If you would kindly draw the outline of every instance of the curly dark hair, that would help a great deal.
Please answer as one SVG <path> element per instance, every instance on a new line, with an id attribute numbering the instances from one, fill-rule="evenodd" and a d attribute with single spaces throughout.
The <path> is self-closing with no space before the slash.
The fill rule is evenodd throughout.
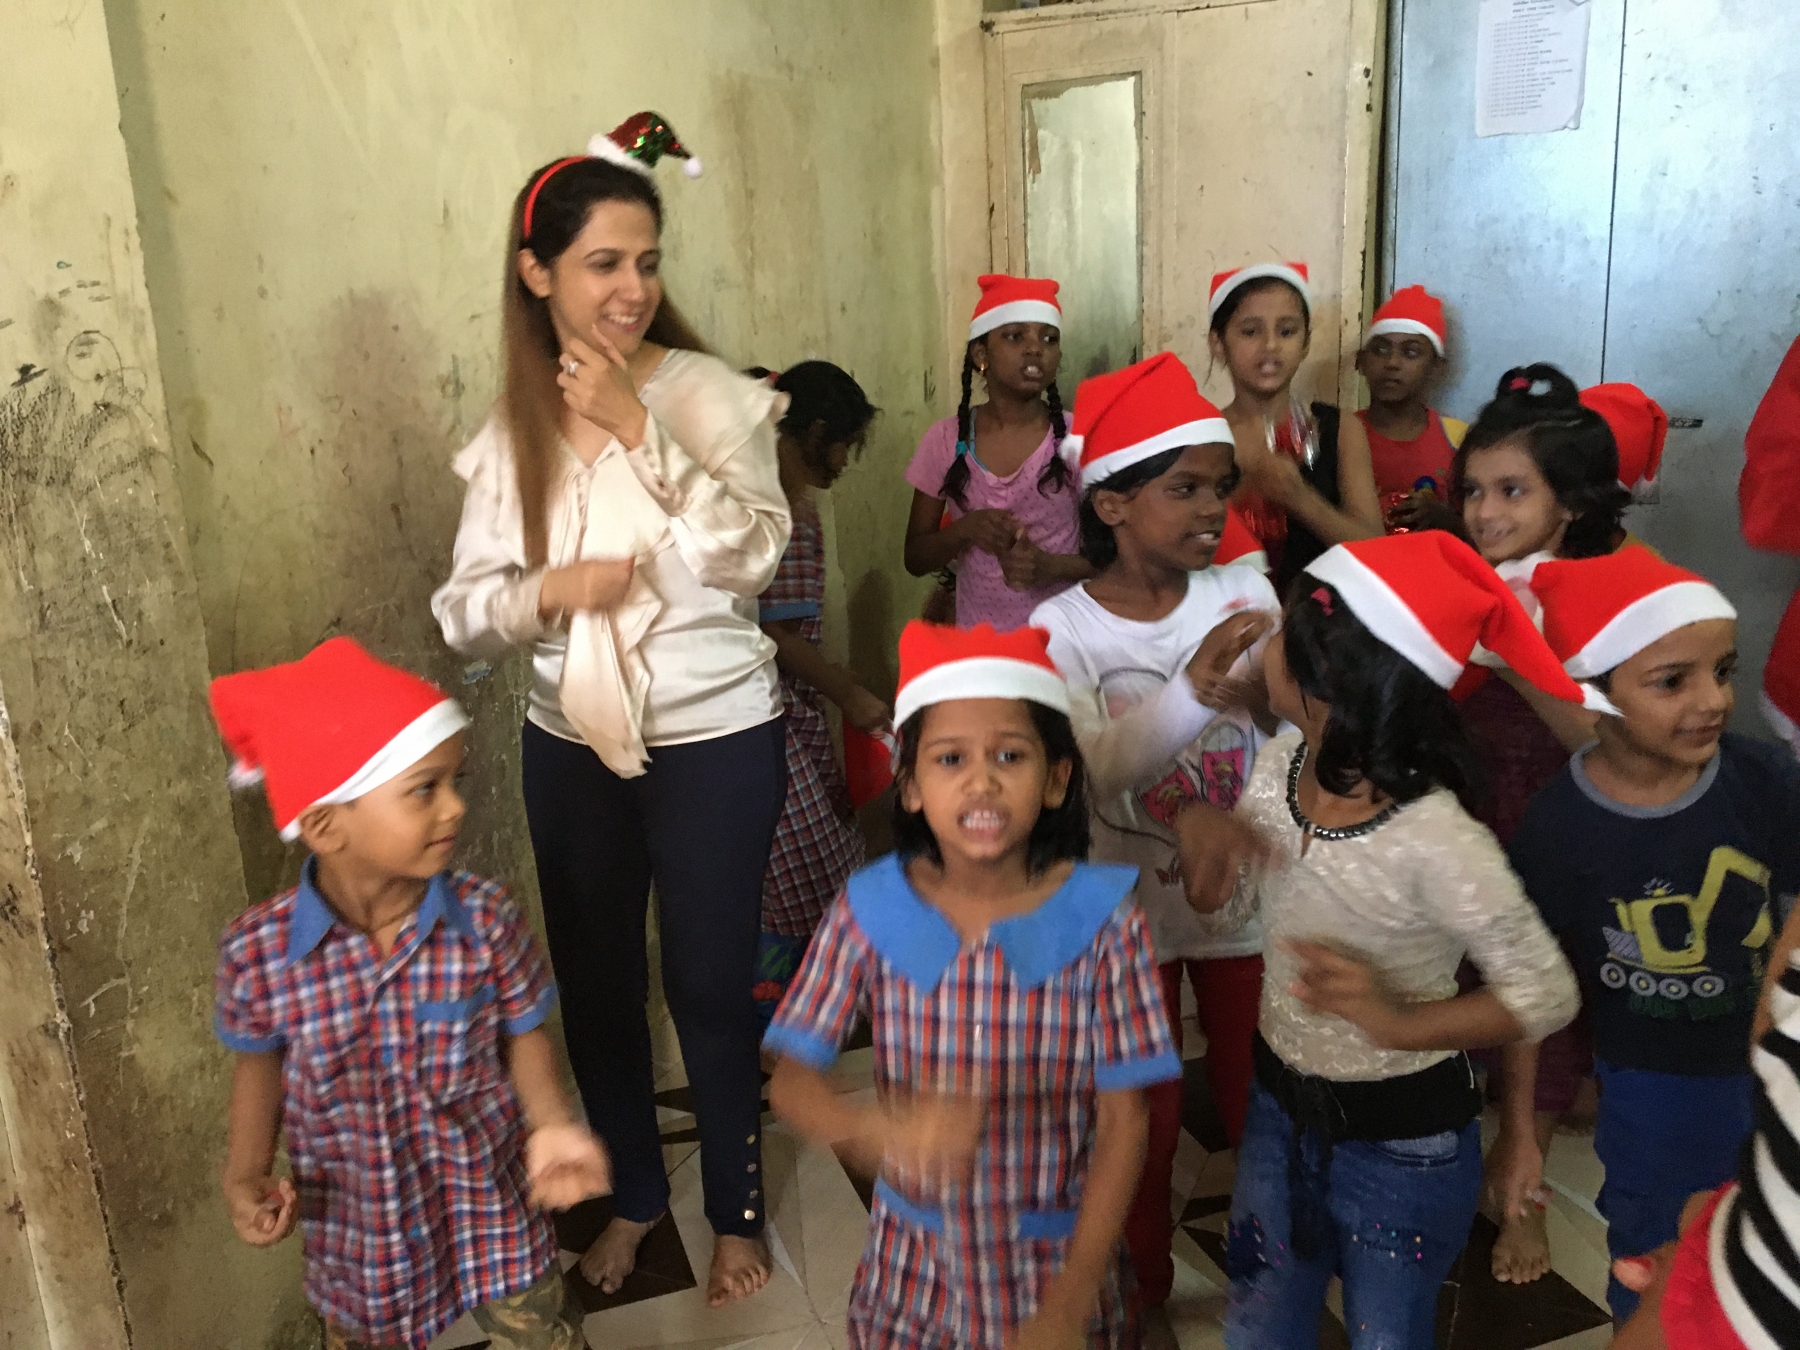
<path id="1" fill-rule="evenodd" d="M 1099 572 L 1116 562 L 1118 551 L 1114 530 L 1100 519 L 1093 503 L 1095 494 L 1100 491 L 1130 494 L 1169 471 L 1181 457 L 1186 447 L 1175 447 L 1133 464 L 1113 474 L 1083 494 L 1079 509 L 1079 553 Z M 1228 497 L 1235 491 L 1242 472 L 1234 468 L 1230 477 L 1218 486 L 1221 497 Z"/>
<path id="2" fill-rule="evenodd" d="M 1559 555 L 1566 558 L 1588 558 L 1613 552 L 1631 495 L 1619 482 L 1617 445 L 1605 418 L 1580 403 L 1578 386 L 1562 370 L 1545 362 L 1509 369 L 1498 381 L 1495 395 L 1470 426 L 1453 460 L 1451 481 L 1459 510 L 1468 455 L 1518 437 L 1558 501 L 1571 515 Z"/>
<path id="3" fill-rule="evenodd" d="M 973 410 L 971 405 L 973 377 L 976 372 L 974 353 L 977 344 L 985 344 L 985 338 L 976 338 L 967 345 L 961 376 L 961 396 L 957 412 L 957 451 L 936 495 L 961 507 L 967 506 L 965 498 L 970 471 L 968 455 L 973 453 L 974 441 Z M 1037 479 L 1036 488 L 1045 495 L 1072 486 L 1075 480 L 1062 454 L 1053 452 Z M 1058 385 L 1053 380 L 1044 392 L 1057 451 L 1067 434 L 1067 423 Z"/>
<path id="4" fill-rule="evenodd" d="M 1042 811 L 1034 824 L 1028 841 L 1027 870 L 1034 876 L 1061 860 L 1085 861 L 1089 852 L 1090 838 L 1084 763 L 1068 716 L 1046 706 L 1027 701 L 1031 719 L 1052 765 L 1070 760 L 1072 767 L 1067 793 L 1060 806 Z M 943 855 L 923 813 L 905 810 L 896 791 L 892 815 L 892 833 L 895 850 L 904 861 L 920 856 L 941 867 Z M 899 726 L 899 754 L 895 772 L 897 784 L 911 778 L 916 771 L 920 734 L 926 709 L 920 709 Z"/>
<path id="5" fill-rule="evenodd" d="M 1293 583 L 1281 637 L 1289 673 L 1306 696 L 1330 705 L 1330 713 L 1315 757 L 1318 782 L 1329 792 L 1346 796 L 1365 780 L 1394 802 L 1410 802 L 1440 787 L 1450 790 L 1466 807 L 1475 804 L 1480 784 L 1479 760 L 1469 742 L 1461 718 L 1449 694 L 1404 657 L 1374 635 L 1353 613 L 1335 588 L 1305 573 Z"/>

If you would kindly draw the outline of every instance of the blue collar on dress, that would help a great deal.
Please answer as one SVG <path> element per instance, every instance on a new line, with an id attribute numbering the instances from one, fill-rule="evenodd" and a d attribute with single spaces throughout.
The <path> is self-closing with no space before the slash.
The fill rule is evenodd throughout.
<path id="1" fill-rule="evenodd" d="M 317 859 L 310 856 L 304 864 L 295 894 L 292 921 L 284 964 L 291 966 L 303 959 L 319 945 L 339 919 L 317 889 L 315 882 Z M 473 924 L 457 897 L 446 872 L 430 879 L 425 896 L 416 914 L 416 930 L 419 941 L 423 941 L 441 919 L 473 940 L 476 935 Z"/>
<path id="2" fill-rule="evenodd" d="M 1078 862 L 1068 880 L 1035 910 L 995 922 L 988 930 L 1020 984 L 1028 989 L 1041 985 L 1075 961 L 1090 946 L 1096 933 L 1132 890 L 1138 877 L 1136 867 Z M 919 989 L 929 994 L 958 956 L 963 942 L 949 921 L 913 889 L 897 854 L 889 854 L 853 876 L 847 886 L 850 911 L 877 953 Z"/>

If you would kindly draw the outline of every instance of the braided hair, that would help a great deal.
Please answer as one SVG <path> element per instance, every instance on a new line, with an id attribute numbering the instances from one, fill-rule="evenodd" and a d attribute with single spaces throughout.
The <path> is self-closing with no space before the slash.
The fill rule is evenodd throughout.
<path id="1" fill-rule="evenodd" d="M 978 338 L 967 344 L 961 375 L 961 397 L 957 411 L 957 451 L 945 475 L 937 495 L 961 508 L 966 508 L 966 493 L 970 472 L 968 460 L 974 451 L 974 416 L 971 404 L 973 379 L 976 370 L 973 354 Z M 1073 486 L 1073 477 L 1060 452 L 1062 442 L 1068 433 L 1066 418 L 1058 387 L 1053 379 L 1044 393 L 1056 448 L 1035 482 L 1039 492 L 1045 495 Z"/>

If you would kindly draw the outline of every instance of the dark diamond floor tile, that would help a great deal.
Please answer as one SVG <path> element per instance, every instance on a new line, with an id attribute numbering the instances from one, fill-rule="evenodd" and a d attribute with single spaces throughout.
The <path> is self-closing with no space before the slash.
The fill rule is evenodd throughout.
<path id="1" fill-rule="evenodd" d="M 1185 1225 L 1200 1219 L 1228 1211 L 1231 1204 L 1231 1196 L 1227 1194 L 1190 1198 L 1178 1222 Z"/>
<path id="2" fill-rule="evenodd" d="M 1607 1323 L 1611 1316 L 1554 1271 L 1527 1285 L 1502 1284 L 1491 1275 L 1491 1256 L 1498 1229 L 1489 1219 L 1477 1216 L 1467 1246 L 1439 1294 L 1436 1342 L 1447 1350 L 1529 1350 Z"/>
<path id="3" fill-rule="evenodd" d="M 618 1291 L 609 1295 L 582 1278 L 577 1269 L 570 1272 L 570 1282 L 587 1314 L 693 1288 L 697 1284 L 672 1215 L 665 1214 L 641 1244 L 636 1267 Z M 584 1202 L 554 1218 L 560 1247 L 577 1254 L 585 1252 L 613 1216 L 610 1196 Z"/>
<path id="4" fill-rule="evenodd" d="M 1228 1150 L 1229 1142 L 1205 1075 L 1203 1058 L 1184 1061 L 1182 1122 L 1184 1127 L 1209 1153 Z"/>

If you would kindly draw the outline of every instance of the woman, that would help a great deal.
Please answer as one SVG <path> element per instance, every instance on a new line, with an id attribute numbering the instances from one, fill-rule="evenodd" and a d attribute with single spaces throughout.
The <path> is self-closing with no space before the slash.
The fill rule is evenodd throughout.
<path id="1" fill-rule="evenodd" d="M 714 1307 L 757 1291 L 769 1277 L 761 1170 L 757 1026 L 751 997 L 763 872 L 785 791 L 782 710 L 771 641 L 759 627 L 757 602 L 786 546 L 791 518 L 778 476 L 775 424 L 783 399 L 707 354 L 661 291 L 661 202 L 648 171 L 660 152 L 686 155 L 661 121 L 643 114 L 577 156 L 536 172 L 515 200 L 502 305 L 504 381 L 496 412 L 455 462 L 468 487 L 451 577 L 432 602 L 448 643 L 469 654 L 530 647 L 535 672 L 523 734 L 523 789 L 570 1058 L 590 1122 L 605 1138 L 615 1163 L 615 1218 L 580 1261 L 583 1275 L 608 1293 L 620 1287 L 669 1199 L 653 1094 L 645 925 L 649 889 L 657 892 L 664 987 L 678 1032 L 699 1128 L 706 1213 L 717 1235 L 707 1294 Z"/>

